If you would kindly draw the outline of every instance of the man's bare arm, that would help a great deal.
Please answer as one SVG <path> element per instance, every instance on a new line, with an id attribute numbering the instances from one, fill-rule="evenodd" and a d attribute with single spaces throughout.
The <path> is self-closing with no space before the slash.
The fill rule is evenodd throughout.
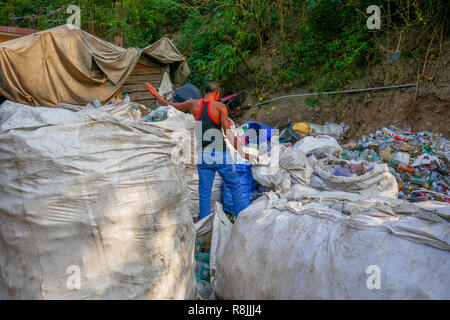
<path id="1" fill-rule="evenodd" d="M 237 150 L 239 146 L 238 143 L 237 138 L 234 134 L 233 130 L 231 130 L 231 124 L 229 120 L 228 119 L 228 111 L 225 105 L 223 105 L 220 109 L 219 118 L 219 122 L 222 127 L 224 130 L 227 138 L 231 143 L 236 150 Z"/>
<path id="2" fill-rule="evenodd" d="M 228 118 L 228 112 L 227 108 L 224 104 L 220 109 L 219 123 L 220 123 L 223 128 L 225 132 L 226 138 L 231 142 L 233 146 L 246 160 L 251 161 L 252 156 L 249 154 L 244 152 L 239 144 L 236 136 L 231 128 L 231 123 Z"/>
<path id="3" fill-rule="evenodd" d="M 192 101 L 190 100 L 180 103 L 169 102 L 163 98 L 151 84 L 147 83 L 145 84 L 148 90 L 157 100 L 161 105 L 165 106 L 170 105 L 176 108 L 177 110 L 182 111 L 191 111 L 192 105 Z"/>

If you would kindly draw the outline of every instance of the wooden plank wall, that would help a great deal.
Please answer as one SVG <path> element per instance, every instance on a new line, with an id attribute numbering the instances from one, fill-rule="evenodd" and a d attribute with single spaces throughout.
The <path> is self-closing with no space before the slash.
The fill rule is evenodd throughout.
<path id="1" fill-rule="evenodd" d="M 133 71 L 122 87 L 121 90 L 122 94 L 128 93 L 131 99 L 131 101 L 139 103 L 151 108 L 154 108 L 156 105 L 156 99 L 150 94 L 146 88 L 145 83 L 147 82 L 153 85 L 157 89 L 159 89 L 163 76 L 164 69 L 163 66 L 157 64 L 149 61 L 146 59 L 145 61 L 141 60 L 136 65 Z"/>

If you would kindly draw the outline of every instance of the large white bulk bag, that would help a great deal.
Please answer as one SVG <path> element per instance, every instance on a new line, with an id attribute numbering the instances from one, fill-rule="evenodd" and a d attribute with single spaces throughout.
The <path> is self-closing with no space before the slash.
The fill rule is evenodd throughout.
<path id="1" fill-rule="evenodd" d="M 335 176 L 330 171 L 336 166 L 343 163 L 349 164 L 352 162 L 332 157 L 317 161 L 317 162 L 313 167 L 313 173 L 310 186 L 319 190 L 331 191 L 332 190 L 356 193 L 367 196 L 383 196 L 397 198 L 398 194 L 398 185 L 396 179 L 390 172 L 386 164 L 372 163 L 373 169 L 361 175 L 348 177 L 342 176 Z"/>
<path id="2" fill-rule="evenodd" d="M 258 199 L 241 213 L 233 226 L 218 269 L 215 284 L 216 295 L 223 299 L 450 299 L 450 278 L 447 273 L 450 268 L 450 224 L 432 211 L 426 211 L 402 200 L 387 198 L 364 198 L 356 194 L 341 192 L 321 192 L 305 186 L 295 185 L 281 198 L 272 192 Z"/>
<path id="3" fill-rule="evenodd" d="M 311 154 L 320 155 L 332 155 L 338 153 L 342 151 L 341 147 L 334 137 L 326 135 L 320 135 L 315 137 L 313 136 L 307 136 L 297 142 L 294 146 L 294 148 L 299 149 L 307 155 Z"/>
<path id="4" fill-rule="evenodd" d="M 76 112 L 55 108 L 32 107 L 6 102 L 0 108 L 0 299 L 191 299 L 196 297 L 196 286 L 194 272 L 194 225 L 188 210 L 189 193 L 184 178 L 184 163 L 171 160 L 173 150 L 180 142 L 161 124 L 156 125 L 114 117 L 101 110 L 89 108 Z"/>
<path id="5" fill-rule="evenodd" d="M 262 155 L 259 162 L 252 167 L 252 173 L 255 180 L 263 186 L 275 190 L 287 190 L 293 184 L 311 185 L 311 177 L 313 170 L 304 152 L 298 148 L 288 148 L 283 146 L 275 145 L 272 149 L 270 155 L 266 154 Z"/>

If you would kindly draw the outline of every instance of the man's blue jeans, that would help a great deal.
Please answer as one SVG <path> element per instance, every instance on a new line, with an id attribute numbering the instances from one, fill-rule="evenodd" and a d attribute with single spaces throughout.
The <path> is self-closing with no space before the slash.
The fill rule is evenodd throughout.
<path id="1" fill-rule="evenodd" d="M 232 197 L 234 209 L 238 213 L 244 209 L 244 202 L 242 193 L 240 180 L 231 156 L 230 152 L 223 152 L 212 150 L 201 150 L 199 154 L 197 167 L 199 176 L 199 186 L 198 184 L 199 196 L 200 218 L 201 219 L 207 216 L 211 213 L 211 201 L 212 187 L 216 171 L 219 173 L 223 181 L 230 190 Z"/>

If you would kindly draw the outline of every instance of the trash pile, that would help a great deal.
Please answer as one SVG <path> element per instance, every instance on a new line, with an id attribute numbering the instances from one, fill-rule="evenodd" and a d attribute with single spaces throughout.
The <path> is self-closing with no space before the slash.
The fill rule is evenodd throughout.
<path id="1" fill-rule="evenodd" d="M 315 124 L 307 122 L 299 122 L 286 125 L 279 128 L 280 132 L 280 137 L 279 139 L 280 143 L 290 143 L 294 144 L 301 139 L 308 136 L 326 135 L 335 138 L 338 142 L 342 142 L 346 133 L 349 129 L 349 126 L 345 122 L 341 122 L 340 124 L 325 122 L 324 125 Z"/>
<path id="2" fill-rule="evenodd" d="M 397 198 L 398 188 L 396 180 L 385 164 L 361 160 L 348 160 L 341 158 L 342 148 L 334 137 L 324 135 L 307 136 L 293 144 L 289 142 L 279 144 L 271 143 L 268 148 L 259 148 L 259 162 L 252 165 L 252 173 L 255 180 L 267 190 L 280 191 L 285 191 L 295 184 L 301 184 L 313 187 L 318 190 L 327 191 L 335 190 L 339 191 L 352 192 L 368 196 L 384 196 Z"/>
<path id="3" fill-rule="evenodd" d="M 338 190 L 354 192 L 347 188 L 341 189 L 336 184 L 328 187 L 318 179 L 347 181 L 347 187 L 352 178 L 356 182 L 367 176 L 375 176 L 377 171 L 381 170 L 381 165 L 388 165 L 382 171 L 389 172 L 397 181 L 398 192 L 390 192 L 390 196 L 396 197 L 414 202 L 429 200 L 441 201 L 450 203 L 449 176 L 450 150 L 450 142 L 443 134 L 426 131 L 413 132 L 392 126 L 382 129 L 341 146 L 339 143 L 349 128 L 346 124 L 327 123 L 320 125 L 303 122 L 297 122 L 279 128 L 279 141 L 280 145 L 276 151 L 280 154 L 280 160 L 287 156 L 284 152 L 286 148 L 292 151 L 299 149 L 307 156 L 310 165 L 314 167 L 311 185 L 320 190 Z M 267 142 L 259 143 L 260 136 L 253 143 L 249 143 L 249 129 L 254 128 L 259 129 L 253 124 L 249 127 L 250 122 L 246 122 L 237 129 L 238 140 L 249 147 L 257 149 L 262 161 L 252 168 L 253 175 L 258 176 L 262 186 L 286 190 L 290 186 L 285 184 L 282 189 L 282 171 L 270 176 L 260 177 L 267 170 L 267 158 L 271 159 L 271 149 L 275 146 L 267 143 L 271 139 L 270 134 L 265 138 Z M 260 123 L 259 128 L 272 129 Z M 283 161 L 280 161 L 280 168 L 283 169 Z"/>
<path id="4" fill-rule="evenodd" d="M 259 152 L 259 161 L 251 166 L 253 177 L 263 189 L 259 197 L 241 212 L 233 225 L 225 226 L 218 223 L 213 225 L 212 238 L 219 239 L 211 243 L 211 259 L 215 259 L 214 276 L 211 281 L 215 296 L 220 299 L 449 299 L 450 279 L 446 276 L 450 261 L 450 207 L 449 203 L 434 201 L 412 202 L 398 197 L 399 187 L 395 176 L 413 166 L 421 171 L 438 172 L 438 179 L 446 179 L 444 166 L 448 163 L 447 141 L 439 135 L 410 133 L 417 140 L 422 136 L 425 143 L 421 147 L 413 142 L 406 147 L 407 135 L 397 131 L 367 138 L 342 147 L 331 135 L 308 135 L 297 141 L 287 141 L 261 148 L 259 144 L 247 144 Z M 381 288 L 368 280 L 374 268 L 382 273 Z M 387 164 L 381 157 L 388 147 L 395 151 Z M 400 152 L 407 153 L 412 158 L 408 162 Z M 220 210 L 209 220 L 220 219 Z M 237 140 L 245 141 L 244 129 Z M 407 148 L 416 145 L 416 153 Z M 385 144 L 381 149 L 377 148 L 382 140 Z M 397 140 L 405 143 L 399 149 Z M 408 277 L 404 277 L 404 270 L 408 270 Z M 206 223 L 202 219 L 197 224 Z"/>
<path id="5" fill-rule="evenodd" d="M 435 200 L 439 201 L 450 202 L 449 184 L 450 142 L 443 134 L 426 131 L 411 132 L 391 126 L 377 131 L 366 136 L 362 136 L 357 142 L 351 142 L 344 146 L 340 157 L 349 160 L 370 161 L 376 163 L 386 163 L 391 173 L 397 179 L 399 191 L 398 197 L 411 201 Z"/>

